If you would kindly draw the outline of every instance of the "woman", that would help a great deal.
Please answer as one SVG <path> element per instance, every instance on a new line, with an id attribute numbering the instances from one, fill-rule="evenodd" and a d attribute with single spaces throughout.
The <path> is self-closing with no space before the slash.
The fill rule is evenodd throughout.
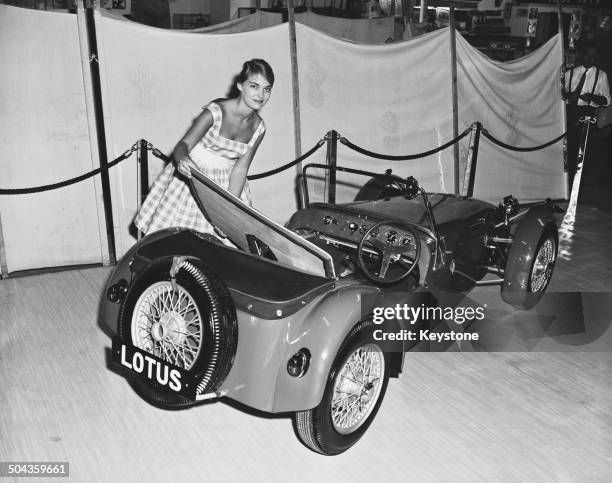
<path id="1" fill-rule="evenodd" d="M 274 80 L 274 74 L 269 64 L 261 59 L 253 59 L 244 63 L 242 70 L 236 78 L 237 97 L 210 102 L 203 110 L 184 137 L 178 143 L 172 154 L 181 174 L 190 179 L 193 166 L 224 188 L 250 205 L 251 197 L 247 179 L 249 167 L 265 133 L 265 124 L 257 112 L 268 102 Z M 138 229 L 146 234 L 168 227 L 183 227 L 202 232 L 215 233 L 211 224 L 207 221 L 191 195 L 188 185 L 175 175 L 174 166 L 170 163 L 155 181 L 152 188 L 134 222 Z"/>

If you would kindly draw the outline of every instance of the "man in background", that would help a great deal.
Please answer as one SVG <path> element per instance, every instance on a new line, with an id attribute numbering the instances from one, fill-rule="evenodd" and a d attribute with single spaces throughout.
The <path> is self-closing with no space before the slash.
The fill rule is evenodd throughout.
<path id="1" fill-rule="evenodd" d="M 562 93 L 563 98 L 567 103 L 567 168 L 570 192 L 577 167 L 581 136 L 584 124 L 578 120 L 587 117 L 594 117 L 598 107 L 610 105 L 610 94 L 607 73 L 598 66 L 598 58 L 599 50 L 596 43 L 588 43 L 583 46 L 582 63 L 566 71 L 563 78 Z M 587 141 L 590 168 L 589 172 L 593 174 L 597 173 L 606 161 L 607 142 L 591 132 L 597 128 L 592 124 L 589 128 L 589 137 Z M 583 162 L 587 154 L 584 153 Z M 591 178 L 596 179 L 597 175 Z"/>

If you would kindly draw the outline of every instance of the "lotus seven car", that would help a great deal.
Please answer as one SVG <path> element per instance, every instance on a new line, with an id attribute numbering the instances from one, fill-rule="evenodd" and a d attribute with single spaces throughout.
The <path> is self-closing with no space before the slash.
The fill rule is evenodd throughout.
<path id="1" fill-rule="evenodd" d="M 401 294 L 405 302 L 417 306 L 431 301 L 430 289 L 468 291 L 486 277 L 497 277 L 503 300 L 523 310 L 536 304 L 550 282 L 557 255 L 558 236 L 555 214 L 560 210 L 547 200 L 525 208 L 509 195 L 498 206 L 469 197 L 426 192 L 414 178 L 403 179 L 389 174 L 366 173 L 370 177 L 352 203 L 308 203 L 292 215 L 285 227 L 274 222 L 196 171 L 188 182 L 199 207 L 220 233 L 220 237 L 180 228 L 164 229 L 142 238 L 123 256 L 108 281 L 103 306 L 102 319 L 113 334 L 112 361 L 143 399 L 161 408 L 189 407 L 205 400 L 226 397 L 262 412 L 293 414 L 298 435 L 305 445 L 317 452 L 333 456 L 348 449 L 365 433 L 381 405 L 390 377 L 397 377 L 402 371 L 406 351 L 417 343 L 406 340 L 395 342 L 397 350 L 389 350 L 372 338 L 373 310 L 383 303 L 395 304 L 398 299 L 384 296 Z"/>

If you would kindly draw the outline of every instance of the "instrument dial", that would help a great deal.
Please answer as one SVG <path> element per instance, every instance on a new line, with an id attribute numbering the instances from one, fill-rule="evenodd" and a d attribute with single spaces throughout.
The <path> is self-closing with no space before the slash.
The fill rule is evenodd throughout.
<path id="1" fill-rule="evenodd" d="M 402 246 L 407 246 L 414 245 L 414 241 L 413 241 L 412 237 L 406 236 L 402 236 L 400 242 Z"/>
<path id="2" fill-rule="evenodd" d="M 397 232 L 393 230 L 388 230 L 385 235 L 385 239 L 389 244 L 393 244 L 397 239 Z"/>

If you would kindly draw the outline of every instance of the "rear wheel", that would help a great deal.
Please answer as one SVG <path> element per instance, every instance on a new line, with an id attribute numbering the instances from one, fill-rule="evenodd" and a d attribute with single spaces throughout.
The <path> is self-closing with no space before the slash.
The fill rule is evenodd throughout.
<path id="1" fill-rule="evenodd" d="M 140 274 L 127 293 L 119 316 L 119 335 L 126 342 L 167 362 L 192 373 L 198 382 L 197 395 L 204 394 L 217 390 L 229 372 L 235 355 L 238 335 L 235 309 L 229 292 L 221 280 L 201 266 L 198 260 L 166 257 L 155 261 Z M 194 405 L 195 401 L 169 391 L 154 381 L 146 382 L 136 380 L 131 382 L 136 391 L 147 401 L 161 407 L 173 408 Z M 173 280 L 170 274 L 172 266 L 176 273 Z"/>
<path id="2" fill-rule="evenodd" d="M 342 344 L 332 365 L 321 404 L 313 409 L 296 413 L 296 427 L 300 439 L 314 451 L 328 455 L 338 454 L 348 449 L 360 439 L 373 420 L 384 397 L 389 379 L 389 358 L 378 345 L 374 344 L 365 337 L 366 327 L 372 322 L 362 322 L 353 328 Z"/>

